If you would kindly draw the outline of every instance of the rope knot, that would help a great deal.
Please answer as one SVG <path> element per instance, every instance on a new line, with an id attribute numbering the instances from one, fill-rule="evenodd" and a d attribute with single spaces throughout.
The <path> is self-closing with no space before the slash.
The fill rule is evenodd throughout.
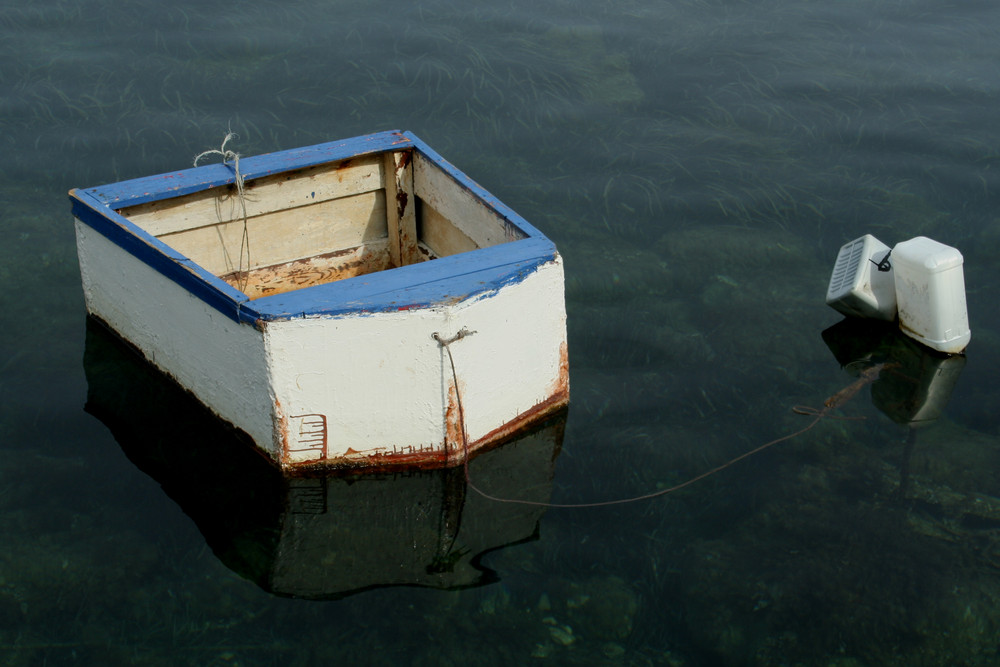
<path id="1" fill-rule="evenodd" d="M 432 333 L 432 338 L 438 342 L 443 347 L 447 348 L 450 344 L 476 333 L 477 331 L 467 329 L 466 327 L 462 327 L 452 338 L 445 339 L 437 332 Z"/>
<path id="2" fill-rule="evenodd" d="M 241 192 L 243 188 L 243 177 L 239 170 L 239 164 L 240 154 L 232 150 L 226 148 L 226 144 L 231 140 L 238 139 L 238 135 L 234 133 L 231 130 L 227 132 L 219 149 L 211 149 L 198 154 L 194 159 L 193 165 L 196 167 L 201 159 L 210 155 L 218 155 L 222 157 L 223 164 L 227 164 L 232 161 L 235 174 L 236 182 L 238 188 Z"/>

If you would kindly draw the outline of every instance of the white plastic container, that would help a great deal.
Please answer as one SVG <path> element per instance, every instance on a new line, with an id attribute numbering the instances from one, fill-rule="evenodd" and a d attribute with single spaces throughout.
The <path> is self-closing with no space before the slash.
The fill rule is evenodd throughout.
<path id="1" fill-rule="evenodd" d="M 827 291 L 826 303 L 843 314 L 850 316 L 891 321 L 895 319 L 897 310 L 896 295 L 892 270 L 880 270 L 879 264 L 886 268 L 889 264 L 882 264 L 890 252 L 890 248 L 871 235 L 867 234 L 842 246 L 838 254 Z"/>
<path id="2" fill-rule="evenodd" d="M 905 334 L 938 351 L 951 354 L 961 353 L 967 346 L 971 338 L 967 312 L 962 255 L 958 250 L 925 237 L 917 237 L 895 245 L 891 257 L 895 277 L 895 286 L 900 328 Z"/>

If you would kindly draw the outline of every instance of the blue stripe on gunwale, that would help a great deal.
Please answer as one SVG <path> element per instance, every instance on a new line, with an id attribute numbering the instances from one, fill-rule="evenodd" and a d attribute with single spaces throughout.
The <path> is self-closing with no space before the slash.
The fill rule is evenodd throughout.
<path id="1" fill-rule="evenodd" d="M 424 308 L 453 303 L 472 297 L 494 293 L 506 286 L 520 282 L 542 265 L 554 260 L 557 254 L 554 244 L 546 239 L 525 239 L 380 272 L 368 274 L 272 296 L 255 299 L 252 303 L 263 321 L 277 321 L 305 317 L 365 314 Z"/>
<path id="2" fill-rule="evenodd" d="M 247 296 L 113 211 L 109 211 L 86 192 L 73 191 L 73 214 L 115 243 L 220 312 L 237 321 L 253 324 L 258 321 L 285 320 L 302 316 L 333 316 L 351 313 L 372 313 L 434 306 L 496 291 L 508 284 L 519 282 L 541 265 L 553 260 L 557 254 L 554 244 L 546 238 L 520 240 L 395 269 L 356 277 L 250 301 Z"/>
<path id="3" fill-rule="evenodd" d="M 84 191 L 70 190 L 73 216 L 88 225 L 117 245 L 156 270 L 217 310 L 237 321 L 254 323 L 259 317 L 253 308 L 248 306 L 249 298 L 171 247 L 149 234 Z"/>
<path id="4" fill-rule="evenodd" d="M 117 213 L 114 209 L 175 197 L 234 182 L 232 167 L 218 163 L 181 171 L 70 192 L 75 216 L 206 303 L 237 322 L 252 323 L 301 317 L 372 313 L 431 307 L 497 291 L 506 285 L 519 282 L 558 254 L 553 243 L 523 218 L 443 158 L 412 133 L 393 131 L 240 159 L 241 173 L 248 179 L 411 146 L 448 174 L 458 185 L 486 203 L 528 238 L 391 270 L 356 277 L 250 301 L 248 297 Z"/>
<path id="5" fill-rule="evenodd" d="M 232 166 L 217 162 L 197 167 L 89 188 L 82 189 L 104 205 L 117 209 L 177 197 L 233 183 L 236 177 Z M 249 157 L 240 158 L 240 171 L 244 179 L 253 179 L 273 174 L 405 147 L 413 140 L 398 131 L 387 131 L 369 135 Z"/>

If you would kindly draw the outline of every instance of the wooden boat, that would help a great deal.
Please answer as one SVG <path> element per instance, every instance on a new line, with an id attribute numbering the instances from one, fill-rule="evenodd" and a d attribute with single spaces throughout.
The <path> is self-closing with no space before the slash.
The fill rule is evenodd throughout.
<path id="1" fill-rule="evenodd" d="M 222 418 L 245 432 L 259 449 L 285 469 L 322 465 L 368 467 L 439 467 L 460 463 L 466 454 L 500 442 L 567 405 L 569 396 L 562 258 L 551 241 L 411 133 L 392 131 L 236 160 L 70 192 L 86 308 Z"/>

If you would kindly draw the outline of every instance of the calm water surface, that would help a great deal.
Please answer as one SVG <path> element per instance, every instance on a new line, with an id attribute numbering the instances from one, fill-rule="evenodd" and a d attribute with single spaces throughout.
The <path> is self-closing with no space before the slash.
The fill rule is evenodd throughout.
<path id="1" fill-rule="evenodd" d="M 580 664 L 585 665 L 992 665 L 1000 661 L 1000 436 L 996 291 L 1000 260 L 999 8 L 994 2 L 728 0 L 533 2 L 130 2 L 5 2 L 0 9 L 0 285 L 0 665 Z M 565 257 L 573 403 L 566 419 L 505 454 L 476 460 L 473 475 L 513 496 L 529 485 L 562 504 L 616 498 L 668 487 L 810 422 L 790 408 L 816 405 L 852 382 L 868 360 L 904 360 L 904 371 L 862 389 L 833 419 L 671 496 L 612 508 L 513 512 L 468 494 L 461 508 L 463 479 L 445 475 L 287 486 L 225 465 L 176 477 L 163 467 L 176 442 L 197 442 L 198 413 L 86 325 L 66 190 L 187 167 L 195 155 L 217 145 L 231 127 L 245 156 L 392 128 L 410 129 L 554 239 Z M 963 362 L 945 366 L 882 332 L 828 332 L 841 318 L 822 301 L 838 247 L 867 232 L 890 244 L 924 234 L 963 251 L 973 341 Z M 923 398 L 944 393 L 926 425 L 910 425 Z M 464 511 L 459 535 L 447 520 Z"/>

